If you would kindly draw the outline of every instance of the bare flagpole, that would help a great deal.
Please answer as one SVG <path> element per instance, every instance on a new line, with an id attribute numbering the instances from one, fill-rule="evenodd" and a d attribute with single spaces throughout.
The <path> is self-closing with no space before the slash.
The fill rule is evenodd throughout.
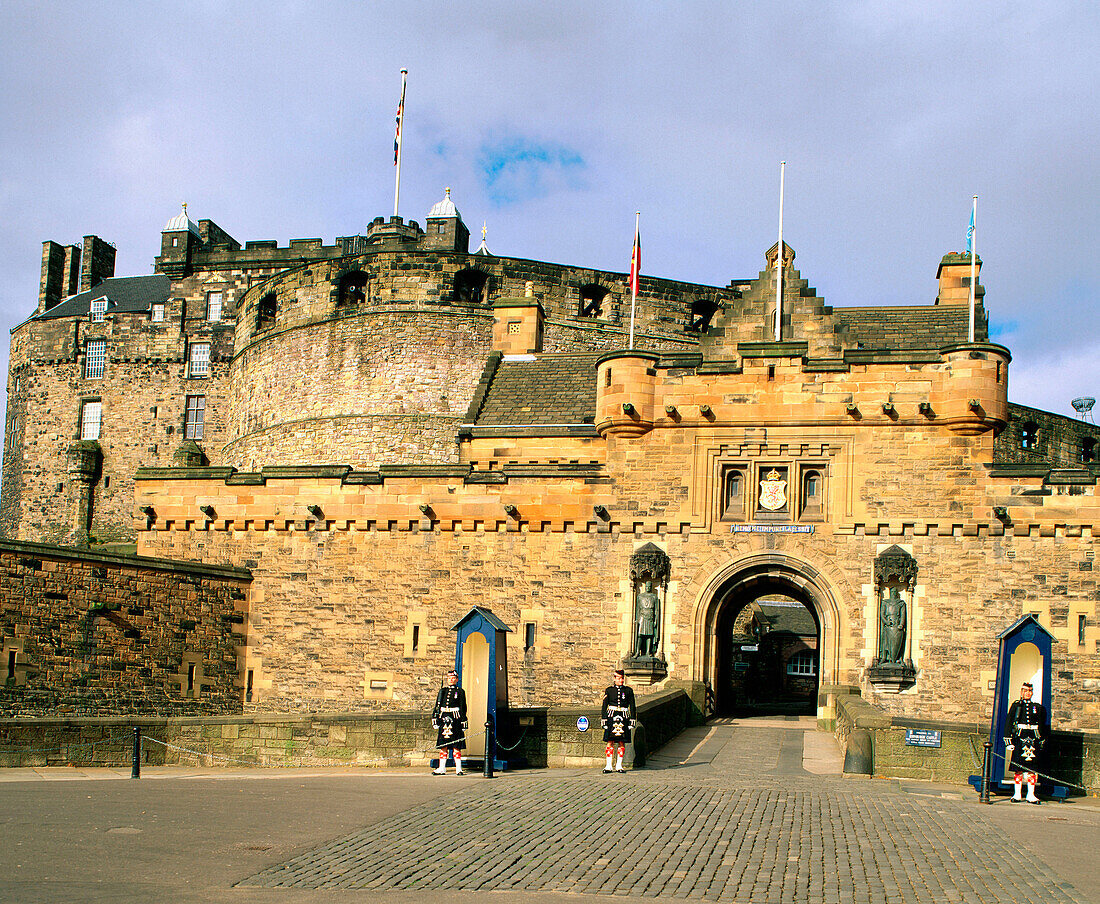
<path id="1" fill-rule="evenodd" d="M 635 313 L 637 294 L 640 277 L 640 211 L 636 211 L 636 229 L 631 264 L 630 281 L 632 294 L 629 339 L 628 348 L 633 349 L 634 345 Z"/>
<path id="2" fill-rule="evenodd" d="M 775 314 L 774 337 L 777 342 L 781 340 L 782 324 L 782 315 L 783 265 L 783 218 L 785 161 L 781 161 L 781 172 L 779 206 L 779 229 L 777 255 L 776 308 Z"/>
<path id="3" fill-rule="evenodd" d="M 403 123 L 407 69 L 402 69 L 402 86 L 399 104 L 397 112 L 394 151 L 396 172 L 394 217 L 398 217 L 398 211 L 401 168 L 401 152 L 403 133 Z"/>
<path id="4" fill-rule="evenodd" d="M 975 286 L 976 231 L 976 214 L 978 198 L 976 194 L 973 198 L 973 204 L 969 238 L 968 242 L 970 253 L 969 317 L 969 323 L 968 342 L 975 343 L 975 301 L 976 291 Z"/>

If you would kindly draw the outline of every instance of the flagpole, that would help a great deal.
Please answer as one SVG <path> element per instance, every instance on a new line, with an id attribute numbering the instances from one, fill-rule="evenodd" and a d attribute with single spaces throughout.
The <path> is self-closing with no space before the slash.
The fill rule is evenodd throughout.
<path id="1" fill-rule="evenodd" d="M 395 144 L 395 161 L 396 173 L 394 215 L 395 219 L 398 215 L 401 168 L 401 151 L 403 136 L 403 127 L 404 109 L 407 69 L 401 69 L 402 83 L 401 95 L 398 110 Z"/>
<path id="2" fill-rule="evenodd" d="M 970 242 L 970 275 L 969 298 L 969 330 L 968 334 L 970 343 L 975 343 L 975 299 L 976 293 L 975 288 L 976 226 L 977 194 L 973 198 L 972 219 L 971 217 L 972 231 Z"/>
<path id="3" fill-rule="evenodd" d="M 628 348 L 633 349 L 634 345 L 635 319 L 635 313 L 638 283 L 640 279 L 640 238 L 639 234 L 640 220 L 640 211 L 636 211 L 636 229 L 631 264 L 631 281 L 632 297 Z"/>
<path id="4" fill-rule="evenodd" d="M 785 161 L 781 161 L 781 171 L 779 209 L 779 227 L 777 257 L 775 330 L 775 341 L 781 341 L 782 323 L 782 316 L 781 312 L 783 281 L 783 218 Z"/>

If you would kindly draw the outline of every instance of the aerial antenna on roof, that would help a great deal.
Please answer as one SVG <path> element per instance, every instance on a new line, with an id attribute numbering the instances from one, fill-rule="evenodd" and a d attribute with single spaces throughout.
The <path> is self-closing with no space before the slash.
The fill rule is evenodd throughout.
<path id="1" fill-rule="evenodd" d="M 1077 412 L 1080 419 L 1084 422 L 1095 423 L 1092 413 L 1093 406 L 1095 405 L 1096 399 L 1091 397 L 1080 397 L 1072 400 L 1071 405 Z"/>

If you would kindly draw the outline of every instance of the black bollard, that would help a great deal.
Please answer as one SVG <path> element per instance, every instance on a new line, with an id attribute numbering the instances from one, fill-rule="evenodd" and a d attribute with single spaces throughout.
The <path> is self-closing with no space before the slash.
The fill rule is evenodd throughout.
<path id="1" fill-rule="evenodd" d="M 984 744 L 984 750 L 982 780 L 982 785 L 980 795 L 980 802 L 986 804 L 991 804 L 990 789 L 992 762 L 992 743 L 987 740 Z"/>
<path id="2" fill-rule="evenodd" d="M 137 779 L 140 778 L 141 737 L 140 732 L 140 727 L 135 726 L 133 737 L 132 764 L 131 778 Z"/>
<path id="3" fill-rule="evenodd" d="M 494 746 L 494 740 L 493 723 L 491 719 L 487 719 L 485 726 L 485 751 L 483 777 L 488 778 L 494 778 L 493 768 Z"/>

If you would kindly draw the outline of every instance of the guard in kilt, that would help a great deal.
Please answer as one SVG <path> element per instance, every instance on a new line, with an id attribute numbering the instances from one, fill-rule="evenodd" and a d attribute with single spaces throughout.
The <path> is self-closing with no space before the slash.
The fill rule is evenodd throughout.
<path id="1" fill-rule="evenodd" d="M 607 743 L 604 773 L 625 772 L 623 764 L 626 744 L 631 740 L 631 732 L 636 726 L 636 706 L 634 691 L 625 684 L 625 672 L 621 669 L 614 671 L 614 684 L 606 689 L 603 700 L 601 724 L 604 730 L 603 739 Z M 617 745 L 617 763 L 613 770 L 613 754 Z"/>
<path id="2" fill-rule="evenodd" d="M 457 686 L 458 676 L 456 671 L 452 670 L 446 676 L 447 685 L 440 688 L 432 715 L 432 726 L 437 729 L 437 744 L 439 756 L 439 763 L 433 774 L 445 775 L 448 752 L 453 756 L 456 775 L 462 775 L 461 753 L 466 747 L 466 735 L 468 727 L 466 698 L 463 689 Z"/>
<path id="3" fill-rule="evenodd" d="M 1040 803 L 1036 794 L 1037 778 L 1042 766 L 1043 747 L 1049 730 L 1048 717 L 1044 706 L 1032 700 L 1033 688 L 1031 682 L 1023 682 L 1020 698 L 1011 705 L 1007 721 L 1005 743 L 1009 754 L 1010 766 L 1014 773 L 1014 793 L 1011 801 L 1019 802 L 1025 799 L 1021 795 L 1023 783 L 1026 777 L 1028 788 L 1026 802 L 1034 804 Z"/>

